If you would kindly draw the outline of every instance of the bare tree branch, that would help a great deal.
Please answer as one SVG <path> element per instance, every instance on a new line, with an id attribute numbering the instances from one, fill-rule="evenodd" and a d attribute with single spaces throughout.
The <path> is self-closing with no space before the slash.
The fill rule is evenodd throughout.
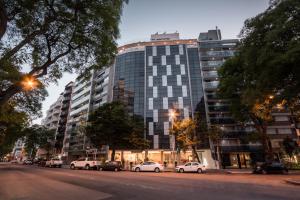
<path id="1" fill-rule="evenodd" d="M 8 19 L 6 11 L 3 0 L 0 0 L 0 41 L 1 39 L 5 33 L 7 28 Z"/>

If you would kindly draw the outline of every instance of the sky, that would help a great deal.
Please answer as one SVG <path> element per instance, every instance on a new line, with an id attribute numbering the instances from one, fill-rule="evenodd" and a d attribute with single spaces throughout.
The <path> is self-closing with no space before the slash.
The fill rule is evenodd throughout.
<path id="1" fill-rule="evenodd" d="M 225 39 L 230 39 L 237 38 L 245 20 L 249 18 L 253 17 L 262 12 L 268 7 L 269 0 L 129 0 L 128 4 L 124 6 L 123 13 L 120 25 L 120 37 L 118 40 L 118 45 L 123 45 L 129 43 L 141 41 L 147 41 L 150 39 L 150 35 L 155 33 L 172 32 L 179 31 L 181 39 L 193 38 L 197 38 L 200 32 L 207 32 L 207 30 L 213 29 L 217 26 L 221 30 L 222 38 Z M 65 85 L 76 78 L 76 74 L 65 73 L 62 79 L 58 80 L 58 84 L 50 84 L 47 88 L 49 95 L 43 103 L 43 117 L 34 121 L 34 123 L 40 123 L 41 119 L 46 116 L 46 112 L 50 105 L 55 102 L 61 92 L 63 92 Z"/>

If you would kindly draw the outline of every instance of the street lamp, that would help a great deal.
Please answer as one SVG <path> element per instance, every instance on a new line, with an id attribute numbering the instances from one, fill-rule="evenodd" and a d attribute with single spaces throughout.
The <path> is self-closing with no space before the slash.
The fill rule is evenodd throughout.
<path id="1" fill-rule="evenodd" d="M 27 91 L 29 91 L 35 89 L 38 85 L 39 84 L 37 80 L 32 76 L 25 76 L 23 80 L 21 82 L 22 88 Z"/>

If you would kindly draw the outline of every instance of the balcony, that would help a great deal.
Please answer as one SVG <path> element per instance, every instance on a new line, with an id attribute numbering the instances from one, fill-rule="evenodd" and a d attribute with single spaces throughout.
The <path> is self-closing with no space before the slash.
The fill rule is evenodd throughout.
<path id="1" fill-rule="evenodd" d="M 205 90 L 211 91 L 212 90 L 217 90 L 219 83 L 219 81 L 213 81 L 211 82 L 205 82 L 204 85 Z"/>
<path id="2" fill-rule="evenodd" d="M 203 79 L 206 80 L 216 80 L 218 78 L 218 74 L 217 71 L 211 71 L 207 72 L 203 72 Z"/>

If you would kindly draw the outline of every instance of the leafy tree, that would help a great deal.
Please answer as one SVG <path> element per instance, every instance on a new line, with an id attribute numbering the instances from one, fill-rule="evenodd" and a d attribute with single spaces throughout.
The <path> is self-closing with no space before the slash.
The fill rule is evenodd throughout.
<path id="1" fill-rule="evenodd" d="M 123 0 L 97 0 L 93 1 L 83 0 L 62 1 L 48 0 L 0 0 L 0 83 L 1 87 L 0 92 L 0 106 L 2 106 L 11 99 L 21 107 L 23 101 L 27 101 L 31 92 L 24 92 L 24 84 L 21 84 L 28 79 L 37 82 L 42 87 L 48 83 L 55 81 L 61 77 L 63 72 L 78 72 L 83 76 L 88 76 L 91 69 L 98 69 L 111 63 L 116 52 L 116 40 L 119 36 L 119 32 L 118 25 L 123 4 Z M 32 96 L 37 96 L 37 94 L 32 94 Z M 15 98 L 20 99 L 15 102 Z"/>
<path id="2" fill-rule="evenodd" d="M 195 158 L 200 162 L 200 160 L 196 150 L 197 146 L 197 145 L 199 142 L 196 135 L 196 125 L 195 121 L 189 118 L 187 119 L 179 120 L 175 120 L 173 123 L 171 128 L 170 129 L 170 134 L 175 136 L 175 140 L 179 149 L 185 151 L 190 148 L 192 148 L 193 156 Z"/>
<path id="3" fill-rule="evenodd" d="M 47 151 L 47 157 L 49 158 L 50 155 L 53 148 L 53 146 L 52 144 L 54 140 L 55 131 L 54 130 L 50 130 L 42 126 L 38 125 L 33 125 L 33 126 L 26 128 L 22 131 L 25 133 L 25 150 L 30 157 L 36 156 L 35 155 L 38 148 L 39 148 L 43 149 Z"/>
<path id="4" fill-rule="evenodd" d="M 148 142 L 141 137 L 144 130 L 143 126 L 141 124 L 137 125 L 135 119 L 130 116 L 127 111 L 125 107 L 122 103 L 118 102 L 114 102 L 110 103 L 107 103 L 100 107 L 93 113 L 90 116 L 86 130 L 86 134 L 91 141 L 95 146 L 108 145 L 112 151 L 111 158 L 113 161 L 115 157 L 115 149 L 134 148 L 144 148 L 148 146 Z"/>
<path id="5" fill-rule="evenodd" d="M 223 98 L 231 100 L 231 111 L 237 121 L 247 123 L 253 122 L 256 129 L 262 136 L 262 143 L 265 149 L 266 155 L 272 155 L 272 150 L 270 147 L 266 130 L 267 124 L 272 120 L 270 114 L 276 105 L 284 103 L 294 114 L 299 107 L 300 81 L 300 69 L 298 65 L 300 57 L 300 44 L 299 40 L 300 26 L 300 2 L 291 0 L 276 0 L 271 2 L 270 7 L 264 12 L 251 19 L 246 20 L 240 35 L 241 39 L 236 56 L 226 61 L 219 71 L 220 78 L 219 95 Z"/>
<path id="6" fill-rule="evenodd" d="M 290 137 L 286 137 L 283 141 L 283 146 L 284 150 L 289 157 L 291 159 L 294 154 L 299 150 L 298 147 L 297 143 L 292 139 Z"/>

